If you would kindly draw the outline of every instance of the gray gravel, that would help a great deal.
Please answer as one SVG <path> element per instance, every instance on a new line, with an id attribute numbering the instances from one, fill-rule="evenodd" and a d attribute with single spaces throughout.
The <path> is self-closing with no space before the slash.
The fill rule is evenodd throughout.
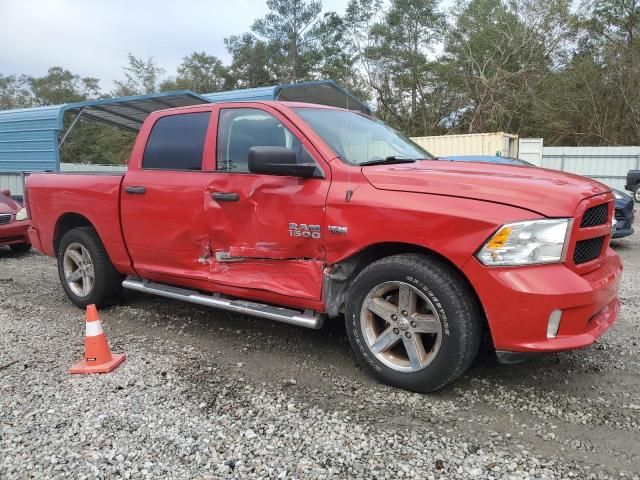
<path id="1" fill-rule="evenodd" d="M 111 375 L 69 376 L 66 370 L 83 355 L 83 314 L 67 301 L 57 280 L 54 260 L 37 254 L 17 255 L 0 248 L 0 478 L 323 478 L 485 478 L 489 479 L 600 478 L 640 478 L 640 237 L 636 237 L 616 243 L 626 267 L 622 296 L 624 307 L 618 323 L 596 345 L 581 351 L 548 356 L 524 365 L 502 366 L 489 353 L 480 356 L 466 376 L 442 392 L 430 395 L 413 394 L 377 384 L 355 365 L 340 323 L 312 331 L 128 292 L 121 305 L 101 312 L 113 351 L 126 351 L 129 359 Z"/>

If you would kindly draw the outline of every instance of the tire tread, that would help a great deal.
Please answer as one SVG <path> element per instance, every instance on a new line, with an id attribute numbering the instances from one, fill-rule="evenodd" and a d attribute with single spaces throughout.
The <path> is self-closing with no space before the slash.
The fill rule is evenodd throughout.
<path id="1" fill-rule="evenodd" d="M 115 268 L 111 262 L 105 249 L 96 231 L 92 227 L 84 226 L 74 228 L 65 233 L 59 243 L 57 255 L 59 276 L 63 287 L 71 301 L 79 307 L 84 308 L 90 304 L 94 304 L 99 308 L 111 305 L 117 302 L 122 291 L 122 276 Z M 94 266 L 95 276 L 93 292 L 85 298 L 74 295 L 67 286 L 63 271 L 62 260 L 66 246 L 73 241 L 83 244 L 90 252 Z"/>
<path id="2" fill-rule="evenodd" d="M 437 390 L 453 381 L 465 372 L 472 363 L 480 348 L 482 333 L 481 315 L 477 301 L 459 272 L 442 260 L 421 254 L 400 254 L 383 258 L 365 267 L 356 277 L 350 288 L 346 319 L 348 336 L 353 349 L 361 360 L 365 360 L 359 352 L 360 347 L 357 343 L 349 326 L 349 321 L 354 312 L 353 299 L 358 287 L 368 279 L 392 270 L 401 269 L 421 277 L 427 276 L 434 285 L 429 287 L 446 292 L 446 300 L 448 304 L 447 318 L 456 322 L 459 346 L 447 365 L 446 371 L 436 372 L 431 380 L 424 382 L 419 378 L 424 371 L 411 374 L 403 374 L 399 372 L 383 375 L 368 361 L 362 362 L 373 375 L 385 382 L 411 390 L 422 392 L 429 392 Z M 410 380 L 407 375 L 415 375 L 417 380 Z M 390 376 L 397 376 L 399 380 L 395 381 Z"/>

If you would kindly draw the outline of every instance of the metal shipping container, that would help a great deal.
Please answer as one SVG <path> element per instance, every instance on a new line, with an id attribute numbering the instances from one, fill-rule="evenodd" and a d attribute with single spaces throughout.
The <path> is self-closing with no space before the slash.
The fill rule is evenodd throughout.
<path id="1" fill-rule="evenodd" d="M 432 154 L 438 157 L 450 155 L 494 155 L 518 158 L 518 135 L 501 132 L 491 133 L 452 135 L 431 136 L 423 137 L 414 137 L 411 139 L 420 145 Z"/>
<path id="2" fill-rule="evenodd" d="M 519 138 L 519 158 L 529 162 L 537 166 L 542 166 L 543 144 L 543 138 Z"/>

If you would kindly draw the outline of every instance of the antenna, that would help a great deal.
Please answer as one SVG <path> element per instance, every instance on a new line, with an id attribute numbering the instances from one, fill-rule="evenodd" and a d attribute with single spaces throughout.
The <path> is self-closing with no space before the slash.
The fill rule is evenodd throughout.
<path id="1" fill-rule="evenodd" d="M 350 178 L 351 166 L 350 162 L 347 160 L 348 169 L 347 170 L 347 189 L 345 199 L 346 202 L 349 203 L 351 199 L 353 192 L 351 188 L 351 182 Z M 346 106 L 348 111 L 347 120 L 347 138 L 350 139 L 350 119 L 349 98 L 350 96 L 348 92 L 346 92 Z M 345 70 L 347 70 L 347 66 L 345 64 Z M 348 74 L 348 70 L 346 73 Z"/>

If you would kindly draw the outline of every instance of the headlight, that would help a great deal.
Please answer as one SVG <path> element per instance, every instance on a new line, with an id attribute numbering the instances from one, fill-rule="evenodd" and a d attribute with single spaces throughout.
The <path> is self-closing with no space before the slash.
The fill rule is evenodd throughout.
<path id="1" fill-rule="evenodd" d="M 529 265 L 561 262 L 563 258 L 564 246 L 569 229 L 570 219 L 552 219 L 517 222 L 503 225 L 485 244 L 475 256 L 484 264 L 490 266 Z"/>
<path id="2" fill-rule="evenodd" d="M 613 190 L 614 197 L 619 200 L 623 199 L 624 198 L 622 194 L 615 190 Z"/>
<path id="3" fill-rule="evenodd" d="M 28 218 L 28 214 L 27 209 L 23 207 L 16 213 L 16 217 L 15 217 L 17 221 L 22 221 L 27 219 Z"/>

